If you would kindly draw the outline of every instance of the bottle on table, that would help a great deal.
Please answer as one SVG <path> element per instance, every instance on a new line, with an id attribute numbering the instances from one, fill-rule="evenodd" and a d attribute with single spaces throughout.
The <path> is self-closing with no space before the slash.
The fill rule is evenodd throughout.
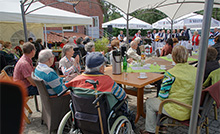
<path id="1" fill-rule="evenodd" d="M 127 72 L 127 59 L 126 54 L 124 54 L 123 65 L 123 72 Z"/>
<path id="2" fill-rule="evenodd" d="M 143 50 L 141 53 L 141 60 L 145 60 L 145 54 Z"/>

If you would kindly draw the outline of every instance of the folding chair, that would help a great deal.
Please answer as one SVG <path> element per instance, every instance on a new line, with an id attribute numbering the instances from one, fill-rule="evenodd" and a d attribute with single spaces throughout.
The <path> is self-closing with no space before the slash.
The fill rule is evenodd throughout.
<path id="1" fill-rule="evenodd" d="M 214 84 L 219 81 L 220 81 L 220 68 L 218 69 L 217 69 L 211 72 L 206 80 L 203 84 L 203 87 L 207 87 Z M 217 113 L 217 107 L 215 101 L 213 105 L 214 106 L 214 110 L 215 120 L 219 119 L 218 118 Z"/>

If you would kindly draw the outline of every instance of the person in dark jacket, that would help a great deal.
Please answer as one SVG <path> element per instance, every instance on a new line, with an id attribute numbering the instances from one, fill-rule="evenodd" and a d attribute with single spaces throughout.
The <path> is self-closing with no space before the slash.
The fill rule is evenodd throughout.
<path id="1" fill-rule="evenodd" d="M 37 39 L 35 43 L 36 53 L 34 59 L 37 60 L 38 59 L 38 55 L 40 51 L 44 49 L 44 46 L 42 44 L 42 39 Z"/>
<path id="2" fill-rule="evenodd" d="M 217 60 L 216 59 L 218 53 L 216 49 L 212 47 L 209 47 L 207 51 L 207 58 L 205 70 L 204 76 L 204 80 L 202 81 L 205 81 L 208 77 L 209 74 L 213 71 L 219 68 L 220 66 Z"/>
<path id="3" fill-rule="evenodd" d="M 216 60 L 219 61 L 220 59 L 220 35 L 216 37 L 214 41 L 216 43 L 211 47 L 214 47 L 217 51 L 218 52 Z"/>
<path id="4" fill-rule="evenodd" d="M 7 64 L 5 58 L 5 57 L 2 53 L 3 46 L 0 42 L 0 72 Z"/>

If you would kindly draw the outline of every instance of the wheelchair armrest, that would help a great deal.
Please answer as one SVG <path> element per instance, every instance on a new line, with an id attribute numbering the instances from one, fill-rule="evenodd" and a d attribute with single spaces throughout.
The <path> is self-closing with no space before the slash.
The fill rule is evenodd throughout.
<path id="1" fill-rule="evenodd" d="M 56 96 L 59 97 L 63 95 L 68 91 L 71 90 L 69 91 L 73 92 L 72 88 L 67 88 L 69 89 L 64 90 Z"/>
<path id="2" fill-rule="evenodd" d="M 121 106 L 125 103 L 126 99 L 123 99 L 117 106 L 113 107 L 112 111 L 113 110 L 115 112 L 119 110 Z"/>
<path id="3" fill-rule="evenodd" d="M 163 105 L 169 102 L 174 103 L 187 108 L 190 109 L 192 109 L 192 106 L 178 101 L 171 99 L 167 99 L 163 100 L 160 104 L 158 114 L 159 115 L 163 114 L 162 113 L 162 111 Z"/>

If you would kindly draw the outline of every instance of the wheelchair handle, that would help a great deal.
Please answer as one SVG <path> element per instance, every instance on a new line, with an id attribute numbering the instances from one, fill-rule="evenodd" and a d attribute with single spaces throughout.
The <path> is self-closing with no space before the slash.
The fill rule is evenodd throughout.
<path id="1" fill-rule="evenodd" d="M 93 85 L 96 90 L 97 86 L 99 83 L 98 81 L 90 80 L 86 80 L 85 83 L 89 83 Z"/>
<path id="2" fill-rule="evenodd" d="M 59 97 L 66 93 L 66 92 L 70 90 L 72 92 L 73 92 L 72 88 L 67 88 L 69 89 L 64 90 L 57 95 Z"/>

